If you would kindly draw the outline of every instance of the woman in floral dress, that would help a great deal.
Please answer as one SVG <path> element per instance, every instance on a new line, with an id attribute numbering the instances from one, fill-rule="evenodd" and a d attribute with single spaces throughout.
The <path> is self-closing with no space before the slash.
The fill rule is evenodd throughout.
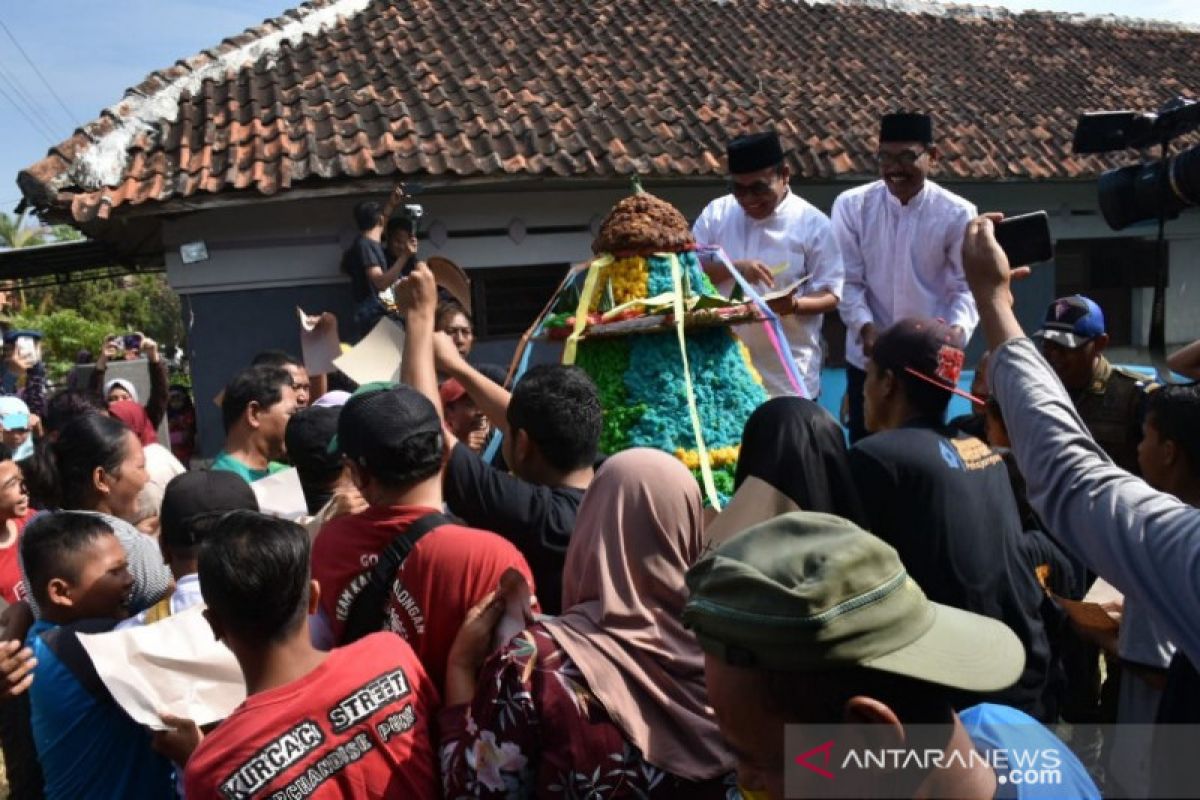
<path id="1" fill-rule="evenodd" d="M 496 600 L 465 624 L 452 653 L 447 680 L 446 706 L 439 715 L 444 790 L 448 798 L 545 796 L 598 798 L 653 797 L 723 798 L 736 795 L 732 757 L 724 745 L 706 697 L 702 652 L 679 618 L 686 599 L 684 574 L 702 552 L 702 504 L 697 482 L 678 460 L 656 450 L 632 449 L 611 457 L 598 471 L 579 510 L 564 569 L 563 616 L 532 624 L 488 659 L 488 635 L 504 607 Z"/>

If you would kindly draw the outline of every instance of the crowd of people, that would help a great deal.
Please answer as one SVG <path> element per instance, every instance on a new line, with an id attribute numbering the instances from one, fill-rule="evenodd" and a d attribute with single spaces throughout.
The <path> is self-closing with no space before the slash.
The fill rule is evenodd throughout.
<path id="1" fill-rule="evenodd" d="M 591 378 L 577 366 L 536 365 L 508 387 L 505 371 L 473 363 L 471 315 L 440 291 L 408 222 L 391 220 L 402 196 L 355 209 L 359 237 L 345 255 L 360 335 L 394 312 L 405 326 L 400 382 L 353 385 L 339 374 L 315 375 L 289 353 L 265 351 L 229 380 L 220 399 L 225 443 L 203 464 L 183 423 L 195 410 L 182 387 L 171 386 L 154 346 L 142 343 L 152 389 L 144 404 L 130 381 L 105 377 L 106 352 L 88 384 L 46 395 L 45 379 L 9 347 L 0 381 L 0 597 L 0 738 L 13 797 L 739 797 L 829 796 L 830 758 L 805 769 L 804 734 L 842 724 L 850 741 L 937 755 L 931 764 L 839 770 L 837 797 L 1149 797 L 1176 790 L 1193 746 L 1093 723 L 1195 722 L 1200 716 L 1200 561 L 1200 387 L 1161 385 L 1108 363 L 1104 311 L 1083 296 L 1055 300 L 1032 339 L 1017 324 L 1010 283 L 1025 271 L 1007 262 L 988 216 L 926 178 L 936 154 L 928 116 L 896 113 L 881 122 L 878 181 L 843 193 L 829 218 L 792 192 L 783 148 L 774 133 L 740 137 L 729 144 L 730 193 L 709 205 L 694 225 L 698 242 L 722 246 L 732 259 L 704 265 L 718 284 L 739 276 L 761 288 L 807 279 L 794 294 L 775 300 L 808 398 L 821 392 L 821 315 L 837 310 L 847 323 L 848 429 L 812 399 L 797 396 L 758 328 L 738 327 L 772 397 L 746 421 L 730 509 L 714 516 L 690 471 L 672 455 L 649 449 L 599 452 L 605 410 Z M 99 675 L 79 637 L 153 626 L 196 607 L 240 667 L 247 698 L 223 720 L 206 726 L 162 708 L 154 731 L 132 720 Z M 253 485 L 294 467 L 307 512 L 297 521 L 263 513 Z M 1023 780 L 1019 765 L 987 754 L 1055 751 L 1057 778 L 1046 786 Z M 979 324 L 988 349 L 969 392 L 960 388 L 967 342 Z M 1200 375 L 1200 343 L 1171 357 L 1180 375 Z M 1069 611 L 1090 600 L 1111 625 L 1087 626 Z M 954 394 L 972 401 L 972 413 L 946 420 Z"/>

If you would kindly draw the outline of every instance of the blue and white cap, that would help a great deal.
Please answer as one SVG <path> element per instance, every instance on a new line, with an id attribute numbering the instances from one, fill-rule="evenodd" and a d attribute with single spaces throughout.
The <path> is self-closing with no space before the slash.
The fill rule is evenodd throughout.
<path id="1" fill-rule="evenodd" d="M 1100 307 L 1091 299 L 1081 295 L 1076 295 L 1055 300 L 1048 307 L 1042 329 L 1035 335 L 1040 339 L 1058 344 L 1071 349 L 1081 347 L 1089 341 L 1106 332 L 1104 314 Z"/>

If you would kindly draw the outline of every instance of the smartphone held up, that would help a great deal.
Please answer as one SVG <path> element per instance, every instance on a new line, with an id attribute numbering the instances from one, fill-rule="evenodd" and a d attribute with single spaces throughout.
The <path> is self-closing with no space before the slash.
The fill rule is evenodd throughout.
<path id="1" fill-rule="evenodd" d="M 1054 254 L 1048 216 L 1045 210 L 1006 218 L 995 226 L 995 237 L 1012 267 L 1028 266 L 1052 259 Z"/>

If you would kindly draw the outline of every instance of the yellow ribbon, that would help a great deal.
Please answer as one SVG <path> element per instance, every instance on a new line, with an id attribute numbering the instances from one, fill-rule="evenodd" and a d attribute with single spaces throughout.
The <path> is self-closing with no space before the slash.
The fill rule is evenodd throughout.
<path id="1" fill-rule="evenodd" d="M 721 507 L 702 431 L 702 426 L 697 407 L 686 347 L 684 324 L 685 309 L 683 300 L 682 269 L 676 253 L 665 254 L 670 261 L 674 293 L 673 301 L 676 332 L 681 353 L 684 378 L 684 389 L 699 456 L 702 484 L 712 506 L 715 511 L 720 511 Z"/>
<path id="2" fill-rule="evenodd" d="M 576 311 L 573 329 L 564 346 L 562 363 L 568 365 L 574 365 L 577 353 L 577 344 L 587 323 L 591 300 L 595 292 L 599 279 L 600 274 L 605 267 L 613 263 L 614 259 L 611 254 L 605 254 L 592 261 L 589 267 L 580 296 L 579 304 Z"/>

